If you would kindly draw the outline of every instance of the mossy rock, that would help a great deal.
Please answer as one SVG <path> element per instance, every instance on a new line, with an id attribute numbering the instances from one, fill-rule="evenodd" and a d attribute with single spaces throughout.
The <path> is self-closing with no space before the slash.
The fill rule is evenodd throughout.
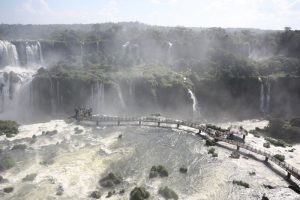
<path id="1" fill-rule="evenodd" d="M 230 157 L 235 159 L 239 159 L 240 157 L 240 153 L 237 151 L 235 151 L 231 153 Z"/>
<path id="2" fill-rule="evenodd" d="M 6 193 L 10 193 L 13 192 L 14 188 L 12 187 L 7 187 L 2 190 Z"/>
<path id="3" fill-rule="evenodd" d="M 2 171 L 12 168 L 15 164 L 15 162 L 13 158 L 9 155 L 1 155 L 0 158 L 0 171 Z"/>
<path id="4" fill-rule="evenodd" d="M 59 185 L 56 191 L 56 195 L 61 196 L 63 195 L 64 190 L 62 186 L 63 185 Z"/>
<path id="5" fill-rule="evenodd" d="M 106 188 L 114 187 L 114 186 L 119 184 L 123 181 L 122 180 L 121 176 L 116 175 L 113 173 L 109 173 L 107 176 L 99 180 L 99 184 L 103 187 L 108 187 Z"/>
<path id="6" fill-rule="evenodd" d="M 24 150 L 28 147 L 27 146 L 26 144 L 16 144 L 18 145 L 14 145 L 11 150 Z"/>
<path id="7" fill-rule="evenodd" d="M 101 193 L 98 191 L 94 191 L 88 196 L 95 199 L 100 199 L 101 197 Z"/>
<path id="8" fill-rule="evenodd" d="M 169 175 L 167 170 L 166 170 L 164 166 L 160 165 L 156 166 L 152 166 L 152 167 L 149 174 L 149 178 L 154 178 L 158 176 L 163 177 L 168 177 L 168 175 Z"/>
<path id="9" fill-rule="evenodd" d="M 215 152 L 215 148 L 211 148 L 208 150 L 208 154 L 214 154 Z"/>
<path id="10" fill-rule="evenodd" d="M 30 181 L 32 181 L 36 178 L 37 174 L 35 173 L 31 173 L 33 174 L 30 174 L 26 176 L 22 179 L 23 182 Z"/>
<path id="11" fill-rule="evenodd" d="M 160 195 L 166 199 L 171 199 L 178 200 L 178 196 L 175 191 L 174 191 L 166 186 L 167 187 L 161 187 L 158 192 Z"/>
<path id="12" fill-rule="evenodd" d="M 218 157 L 218 153 L 214 152 L 212 155 L 212 157 Z"/>
<path id="13" fill-rule="evenodd" d="M 130 200 L 141 200 L 148 199 L 150 197 L 150 193 L 143 187 L 135 187 L 130 193 Z"/>

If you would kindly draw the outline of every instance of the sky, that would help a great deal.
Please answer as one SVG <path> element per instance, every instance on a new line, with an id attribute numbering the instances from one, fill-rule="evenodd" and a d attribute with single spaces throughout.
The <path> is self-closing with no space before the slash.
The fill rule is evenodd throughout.
<path id="1" fill-rule="evenodd" d="M 300 0 L 0 0 L 0 23 L 13 24 L 57 24 L 92 23 L 135 21 L 152 25 L 173 26 L 202 27 L 244 28 L 255 28 L 281 30 L 285 27 L 290 27 L 293 29 L 300 29 Z"/>

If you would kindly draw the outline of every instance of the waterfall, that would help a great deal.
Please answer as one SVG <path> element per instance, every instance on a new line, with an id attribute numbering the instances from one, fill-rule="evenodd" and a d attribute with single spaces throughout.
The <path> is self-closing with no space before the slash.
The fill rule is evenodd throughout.
<path id="1" fill-rule="evenodd" d="M 99 51 L 99 41 L 96 42 L 97 50 L 97 54 Z"/>
<path id="2" fill-rule="evenodd" d="M 193 90 L 188 89 L 188 92 L 193 103 L 192 105 L 193 113 L 193 118 L 196 117 L 198 117 L 200 114 L 198 110 L 198 104 L 197 99 L 195 95 L 192 91 Z"/>
<path id="3" fill-rule="evenodd" d="M 105 102 L 104 100 L 105 96 L 104 89 L 104 84 L 99 82 L 94 83 L 96 84 L 91 84 L 91 94 L 89 103 L 93 110 L 93 112 L 99 114 L 99 113 L 103 113 L 104 109 Z"/>
<path id="4" fill-rule="evenodd" d="M 0 39 L 0 65 L 5 66 L 10 65 L 17 66 L 19 63 L 18 54 L 15 45 L 7 41 L 1 41 Z"/>
<path id="5" fill-rule="evenodd" d="M 43 57 L 42 52 L 41 45 L 39 41 L 27 41 L 25 45 L 26 57 L 27 61 L 27 65 L 39 65 L 43 64 Z"/>
<path id="6" fill-rule="evenodd" d="M 118 97 L 120 101 L 121 105 L 123 109 L 126 108 L 126 104 L 125 104 L 122 92 L 120 87 L 119 84 L 116 84 L 117 94 L 118 92 Z"/>
<path id="7" fill-rule="evenodd" d="M 266 112 L 269 112 L 270 110 L 270 97 L 271 93 L 270 95 L 271 91 L 271 83 L 268 79 L 267 83 L 267 87 L 266 100 Z"/>
<path id="8" fill-rule="evenodd" d="M 173 45 L 171 42 L 168 42 L 168 46 L 167 55 L 167 60 L 169 64 L 171 60 L 171 55 L 172 51 L 171 53 Z"/>
<path id="9" fill-rule="evenodd" d="M 0 112 L 1 112 L 0 117 L 5 118 L 26 117 L 27 114 L 30 113 L 33 108 L 32 84 L 32 77 L 35 72 L 35 70 L 18 67 L 8 66 L 0 70 L 0 98 L 1 104 L 0 102 L 1 107 Z"/>
<path id="10" fill-rule="evenodd" d="M 265 106 L 264 108 L 265 98 L 264 91 L 264 87 L 261 77 L 258 77 L 258 79 L 260 83 L 260 110 L 263 114 L 265 111 Z"/>
<path id="11" fill-rule="evenodd" d="M 83 47 L 84 49 L 84 43 L 82 40 L 80 43 L 80 53 L 81 59 L 81 63 L 83 66 L 83 61 L 84 51 Z"/>
<path id="12" fill-rule="evenodd" d="M 262 79 L 260 78 L 262 77 L 258 77 L 258 79 L 260 83 L 261 87 L 260 85 L 260 111 L 265 114 L 266 112 L 267 114 L 270 110 L 270 100 L 271 86 L 271 82 L 268 80 L 266 80 L 266 84 L 267 90 L 265 90 L 265 87 Z"/>

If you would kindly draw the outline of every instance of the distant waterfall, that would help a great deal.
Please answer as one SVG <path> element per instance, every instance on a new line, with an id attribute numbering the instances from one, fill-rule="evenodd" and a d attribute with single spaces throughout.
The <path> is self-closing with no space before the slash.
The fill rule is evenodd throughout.
<path id="1" fill-rule="evenodd" d="M 80 53 L 81 63 L 83 66 L 84 49 L 84 42 L 82 42 L 84 41 L 80 42 Z"/>
<path id="2" fill-rule="evenodd" d="M 98 82 L 96 83 L 91 85 L 91 90 L 90 105 L 92 108 L 94 113 L 100 114 L 98 113 L 103 113 L 104 109 L 105 102 L 104 99 L 105 98 L 104 87 L 103 83 Z"/>
<path id="3" fill-rule="evenodd" d="M 116 84 L 116 87 L 118 95 L 121 105 L 123 109 L 126 108 L 126 104 L 125 104 L 122 92 L 120 87 L 119 84 Z"/>
<path id="4" fill-rule="evenodd" d="M 260 83 L 260 111 L 265 114 L 266 112 L 267 114 L 270 110 L 270 106 L 271 90 L 271 82 L 268 80 L 267 79 L 265 84 L 264 86 L 264 83 L 260 76 L 258 79 Z M 267 86 L 265 88 L 265 85 Z M 267 88 L 268 89 L 264 89 L 266 88 Z"/>
<path id="5" fill-rule="evenodd" d="M 193 118 L 198 117 L 199 117 L 200 113 L 198 109 L 198 103 L 197 99 L 195 95 L 192 91 L 193 90 L 188 89 L 188 92 L 193 103 L 192 105 L 193 113 Z"/>
<path id="6" fill-rule="evenodd" d="M 168 42 L 167 58 L 168 63 L 172 62 L 171 61 L 172 50 L 173 44 L 170 42 Z"/>
<path id="7" fill-rule="evenodd" d="M 39 41 L 30 41 L 26 42 L 25 48 L 26 52 L 27 65 L 39 65 L 43 64 L 43 57 L 42 52 L 41 45 Z"/>
<path id="8" fill-rule="evenodd" d="M 1 41 L 0 39 L 0 65 L 4 66 L 11 65 L 15 66 L 19 65 L 18 53 L 17 52 L 15 45 L 7 41 Z"/>
<path id="9" fill-rule="evenodd" d="M 264 87 L 261 77 L 258 77 L 258 79 L 260 83 L 260 110 L 263 114 L 265 112 L 264 103 L 265 105 L 265 100 Z"/>
<path id="10" fill-rule="evenodd" d="M 132 44 L 128 41 L 122 45 L 123 53 L 124 55 L 136 60 L 138 60 L 140 57 L 140 48 L 139 44 Z"/>

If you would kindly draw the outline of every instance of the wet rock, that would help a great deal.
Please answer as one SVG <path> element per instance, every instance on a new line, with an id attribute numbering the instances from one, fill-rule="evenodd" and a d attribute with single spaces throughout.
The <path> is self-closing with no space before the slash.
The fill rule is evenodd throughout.
<path id="1" fill-rule="evenodd" d="M 93 191 L 89 196 L 92 198 L 97 199 L 101 198 L 101 193 L 98 191 Z"/>
<path id="2" fill-rule="evenodd" d="M 294 191 L 299 194 L 300 194 L 300 187 L 297 185 L 289 185 L 288 188 L 292 189 Z"/>
<path id="3" fill-rule="evenodd" d="M 113 173 L 109 173 L 107 176 L 99 180 L 99 184 L 103 187 L 114 187 L 114 186 L 119 184 L 123 181 L 122 180 L 121 176 L 116 175 Z"/>
<path id="4" fill-rule="evenodd" d="M 238 151 L 235 151 L 231 153 L 230 157 L 235 159 L 239 159 L 240 157 L 240 155 Z"/>
<path id="5" fill-rule="evenodd" d="M 233 180 L 233 184 L 245 187 L 246 188 L 250 188 L 249 184 L 245 182 L 241 181 Z"/>
<path id="6" fill-rule="evenodd" d="M 0 155 L 0 171 L 2 171 L 12 168 L 15 164 L 15 162 L 13 158 L 9 155 Z"/>
<path id="7" fill-rule="evenodd" d="M 36 139 L 38 137 L 34 134 L 32 137 L 32 139 Z"/>
<path id="8" fill-rule="evenodd" d="M 27 147 L 27 145 L 25 144 L 16 144 L 18 145 L 14 145 L 11 150 L 20 150 L 24 151 Z"/>
<path id="9" fill-rule="evenodd" d="M 118 137 L 118 139 L 123 139 L 121 138 L 123 137 L 121 133 Z"/>
<path id="10" fill-rule="evenodd" d="M 37 174 L 35 173 L 31 173 L 33 174 L 30 174 L 26 176 L 22 179 L 23 182 L 32 181 L 36 178 Z"/>
<path id="11" fill-rule="evenodd" d="M 78 128 L 77 126 L 75 129 L 74 127 L 75 134 L 79 134 L 83 132 L 83 130 Z"/>
<path id="12" fill-rule="evenodd" d="M 263 184 L 264 187 L 268 189 L 275 189 L 277 187 L 267 184 Z"/>
<path id="13" fill-rule="evenodd" d="M 44 134 L 48 136 L 52 136 L 58 133 L 58 131 L 56 130 L 52 130 L 54 131 L 46 131 Z"/>
<path id="14" fill-rule="evenodd" d="M 64 190 L 62 186 L 60 184 L 56 191 L 56 195 L 61 196 L 63 195 Z"/>
<path id="15" fill-rule="evenodd" d="M 0 176 L 0 184 L 7 183 L 8 181 L 9 180 L 2 177 L 4 176 Z"/>
<path id="16" fill-rule="evenodd" d="M 141 200 L 148 199 L 150 197 L 150 193 L 143 187 L 135 187 L 130 193 L 130 200 Z"/>
<path id="17" fill-rule="evenodd" d="M 12 187 L 7 187 L 3 189 L 3 192 L 8 193 L 9 193 L 13 192 L 14 188 Z"/>
<path id="18" fill-rule="evenodd" d="M 267 142 L 263 144 L 263 147 L 268 148 L 270 148 L 270 144 L 271 143 Z"/>
<path id="19" fill-rule="evenodd" d="M 187 174 L 187 168 L 185 167 L 181 167 L 179 170 L 180 172 L 185 174 L 186 172 Z"/>
<path id="20" fill-rule="evenodd" d="M 178 196 L 175 191 L 174 191 L 171 189 L 167 187 L 161 187 L 158 192 L 160 195 L 166 199 L 171 199 L 178 200 Z"/>
<path id="21" fill-rule="evenodd" d="M 206 141 L 205 145 L 208 146 L 215 146 L 216 144 L 216 142 L 215 141 L 210 139 L 206 139 Z"/>
<path id="22" fill-rule="evenodd" d="M 115 192 L 109 191 L 106 197 L 106 198 L 110 198 L 114 193 Z"/>
<path id="23" fill-rule="evenodd" d="M 125 193 L 125 189 L 123 189 L 119 191 L 119 194 L 124 194 Z"/>
<path id="24" fill-rule="evenodd" d="M 269 200 L 269 199 L 264 193 L 261 200 Z"/>
<path id="25" fill-rule="evenodd" d="M 251 176 L 255 176 L 256 174 L 256 172 L 254 170 L 253 172 L 249 172 L 250 177 Z"/>
<path id="26" fill-rule="evenodd" d="M 149 174 L 149 178 L 154 178 L 158 176 L 163 177 L 168 177 L 168 172 L 165 168 L 164 166 L 160 165 L 156 166 L 152 166 L 152 167 Z"/>

